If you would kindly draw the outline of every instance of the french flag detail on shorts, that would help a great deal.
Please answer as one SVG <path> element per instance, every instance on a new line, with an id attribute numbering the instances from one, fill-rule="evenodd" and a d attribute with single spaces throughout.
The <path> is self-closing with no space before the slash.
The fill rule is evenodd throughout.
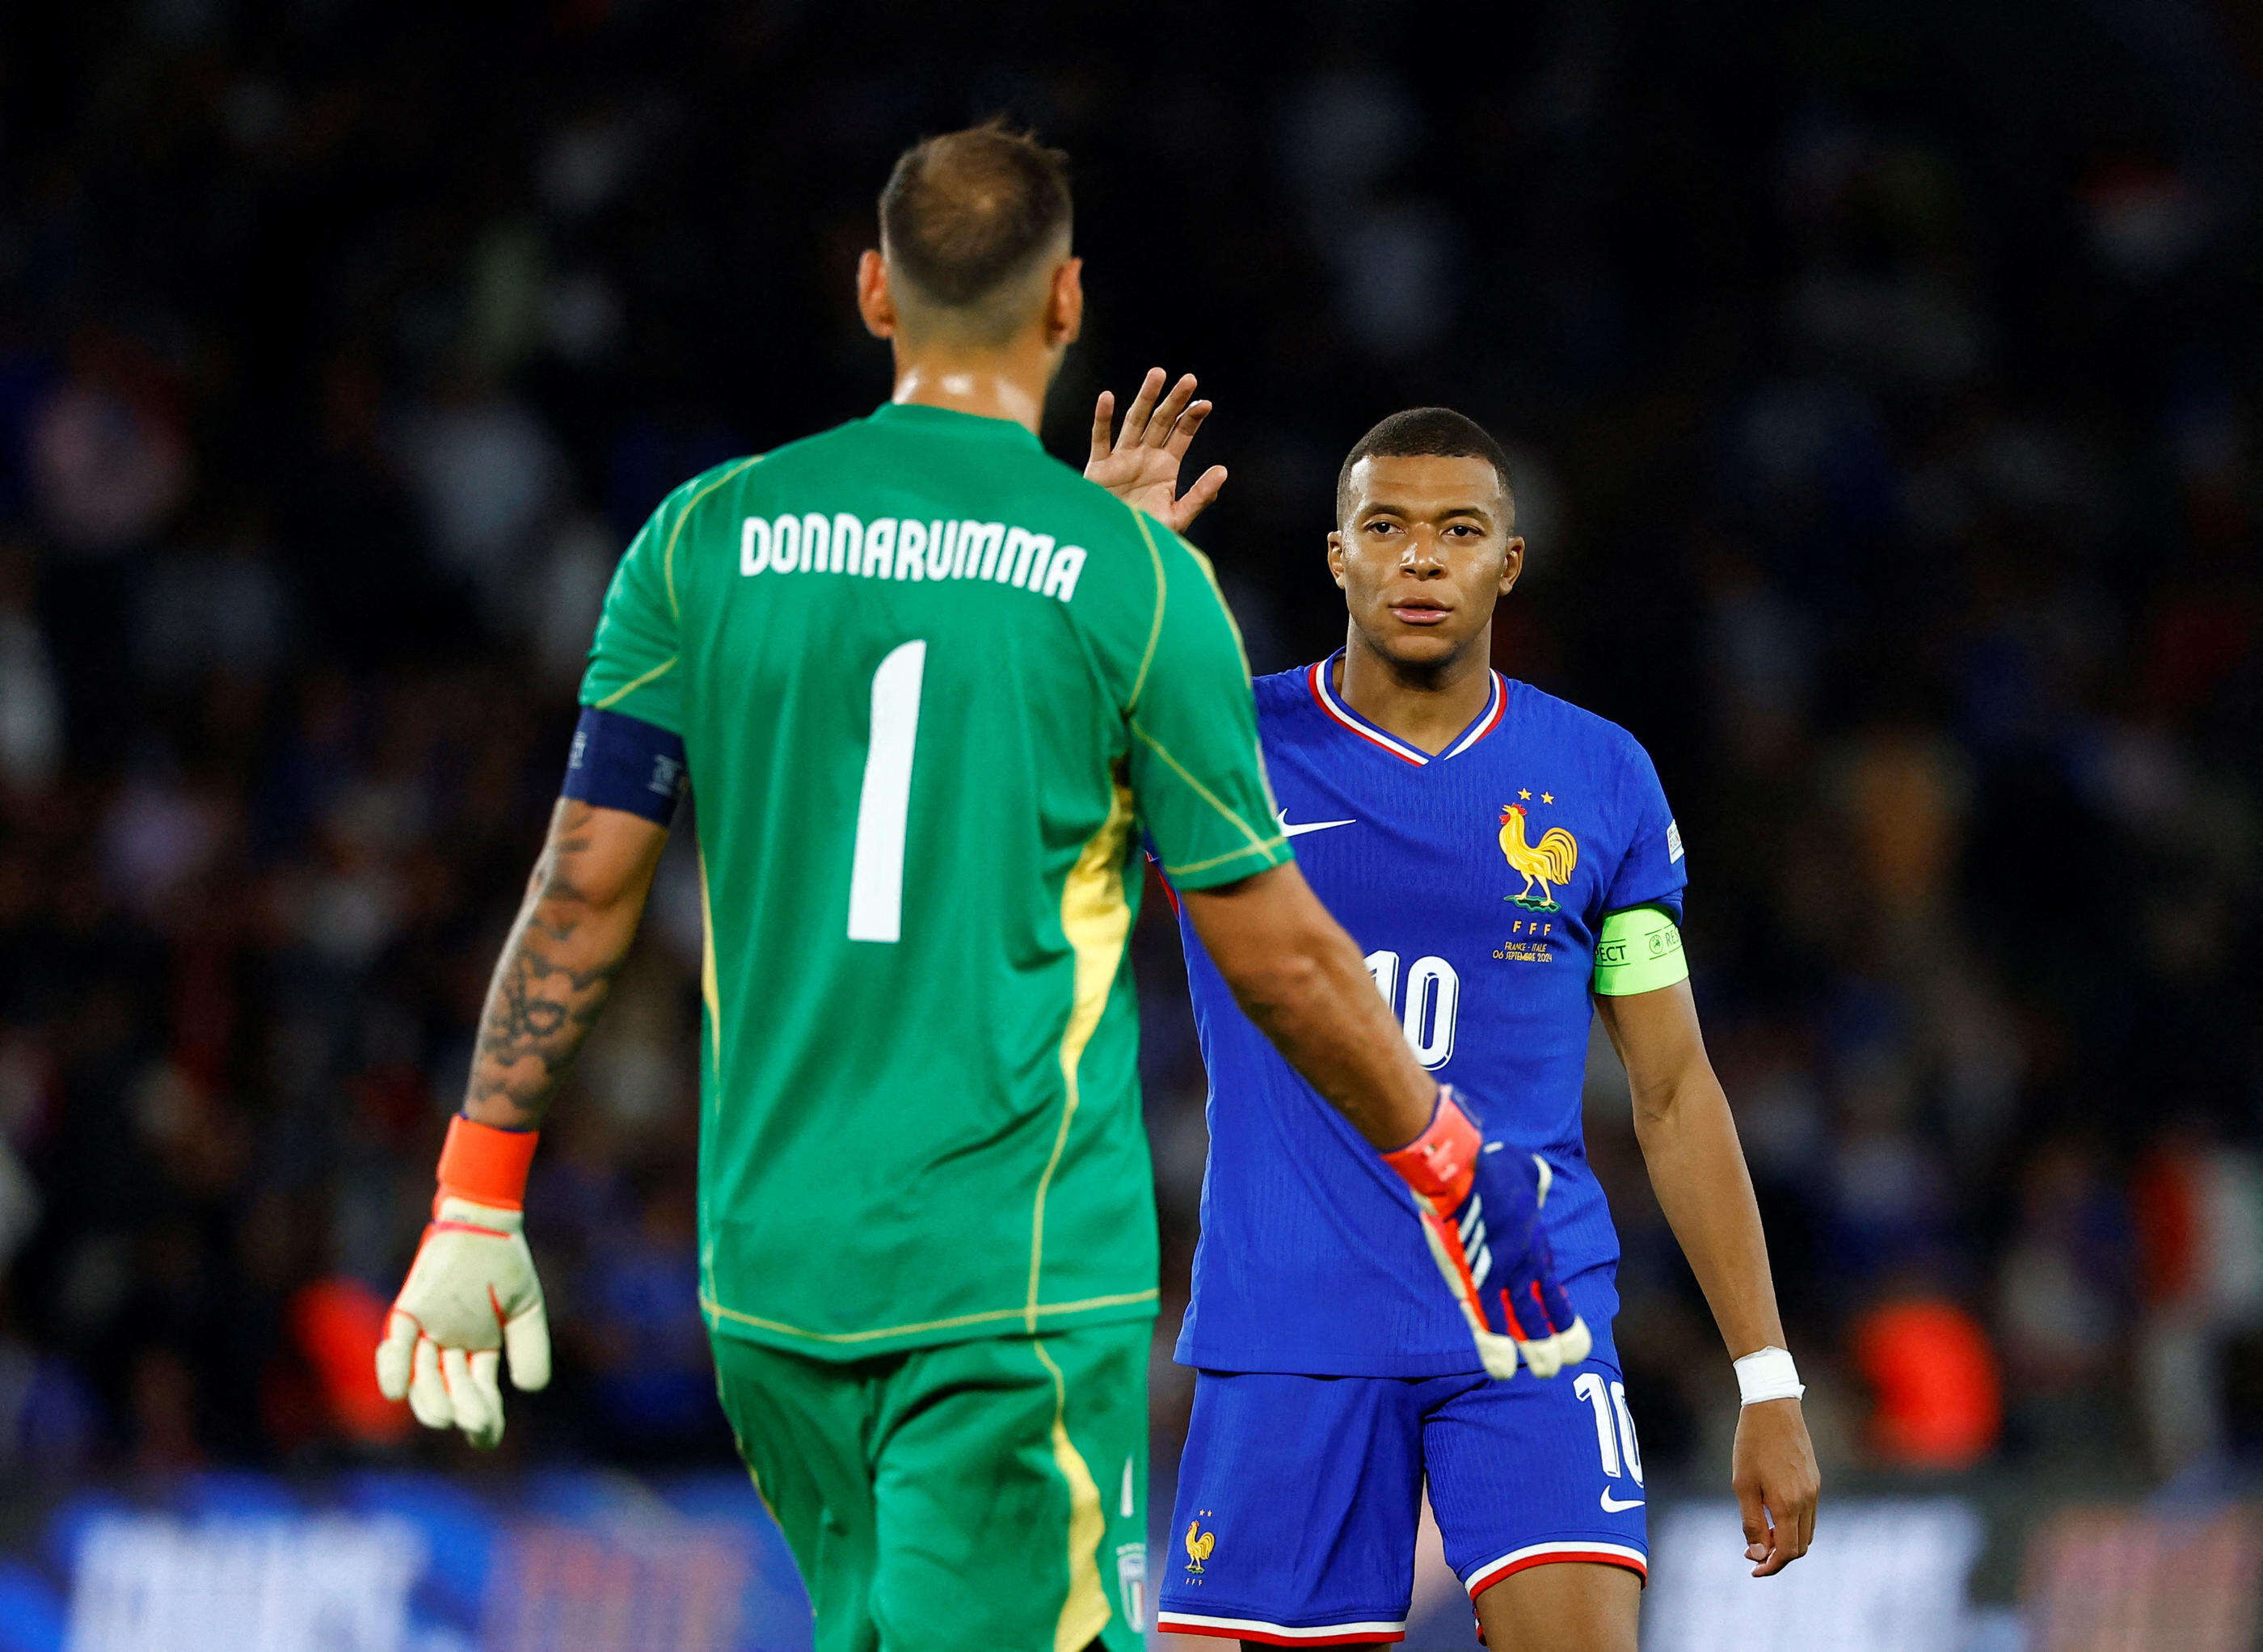
<path id="1" fill-rule="evenodd" d="M 1279 1646 L 1324 1646 L 1403 1641 L 1406 1627 L 1406 1620 L 1353 1622 L 1316 1627 L 1291 1627 L 1254 1619 L 1189 1614 L 1166 1611 L 1159 1615 L 1156 1627 L 1162 1632 L 1240 1640 Z"/>
<path id="2" fill-rule="evenodd" d="M 1590 1540 L 1536 1543 L 1513 1551 L 1473 1569 L 1464 1583 L 1472 1600 L 1492 1585 L 1517 1572 L 1542 1564 L 1572 1562 L 1610 1564 L 1630 1569 L 1646 1580 L 1646 1556 L 1643 1551 L 1628 1546 Z"/>

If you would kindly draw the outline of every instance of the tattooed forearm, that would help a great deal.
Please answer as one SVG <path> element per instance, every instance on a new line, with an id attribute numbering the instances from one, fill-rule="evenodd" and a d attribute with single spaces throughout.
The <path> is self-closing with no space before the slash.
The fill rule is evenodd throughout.
<path id="1" fill-rule="evenodd" d="M 665 831 L 638 816 L 561 800 L 553 820 L 550 835 L 488 988 L 463 1111 L 467 1116 L 497 1127 L 525 1128 L 538 1124 L 606 1000 L 634 937 Z"/>

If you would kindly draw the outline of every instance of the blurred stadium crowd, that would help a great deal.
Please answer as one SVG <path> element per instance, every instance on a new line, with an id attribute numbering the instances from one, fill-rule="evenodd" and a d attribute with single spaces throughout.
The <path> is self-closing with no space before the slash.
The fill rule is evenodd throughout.
<path id="1" fill-rule="evenodd" d="M 2262 35 L 2230 7 L 1825 3 L 1723 25 L 1707 7 L 1561 0 L 1485 19 L 1331 0 L 1289 37 L 1187 0 L 1123 13 L 841 4 L 378 6 L 356 0 L 142 0 L 9 11 L 0 53 L 0 1474 L 55 1482 L 127 1467 L 315 1464 L 429 1449 L 372 1392 L 368 1351 L 418 1229 L 483 987 L 560 773 L 581 654 L 613 559 L 665 489 L 705 466 L 861 413 L 886 395 L 885 354 L 856 325 L 849 280 L 888 160 L 909 138 L 1003 109 L 1075 156 L 1091 327 L 1053 403 L 1054 451 L 1074 455 L 1092 394 L 1159 362 L 1198 372 L 1220 406 L 1197 456 L 1233 467 L 1225 499 L 1202 525 L 1262 670 L 1332 648 L 1341 613 L 1319 559 L 1337 458 L 1383 412 L 1447 401 L 1514 444 L 1532 570 L 1500 622 L 1500 664 L 1628 724 L 1655 754 L 1690 845 L 1690 945 L 1711 1041 L 1757 1177 L 1826 1464 L 2116 1463 L 2209 1481 L 2263 1445 L 2263 974 L 2255 944 L 2263 779 L 2263 494 L 2254 285 Z M 692 1300 L 698 896 L 689 859 L 671 852 L 643 947 L 550 1131 L 529 1206 L 564 1357 L 553 1391 L 515 1406 L 506 1455 L 685 1462 L 727 1453 Z M 1732 1391 L 1717 1339 L 1648 1195 L 1607 1050 L 1592 1079 L 1591 1132 L 1627 1241 L 1621 1342 L 1652 1460 L 1717 1469 Z M 1166 911 L 1152 901 L 1138 946 L 1172 1330 L 1195 1233 L 1204 1090 Z"/>

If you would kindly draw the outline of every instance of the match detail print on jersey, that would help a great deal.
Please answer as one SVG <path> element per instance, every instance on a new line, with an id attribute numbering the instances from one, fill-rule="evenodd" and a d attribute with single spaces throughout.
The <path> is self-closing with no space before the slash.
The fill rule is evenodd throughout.
<path id="1" fill-rule="evenodd" d="M 823 572 L 900 583 L 967 579 L 992 582 L 1068 602 L 1073 599 L 1088 553 L 1081 545 L 1057 545 L 1054 536 L 993 521 L 880 518 L 868 523 L 852 513 L 809 511 L 765 518 L 749 515 L 741 524 L 741 576 Z"/>

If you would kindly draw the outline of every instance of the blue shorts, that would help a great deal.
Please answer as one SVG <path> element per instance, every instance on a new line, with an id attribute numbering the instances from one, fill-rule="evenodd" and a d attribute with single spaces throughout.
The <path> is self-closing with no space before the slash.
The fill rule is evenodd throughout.
<path id="1" fill-rule="evenodd" d="M 1587 1561 L 1622 1566 L 1646 1577 L 1645 1507 L 1638 1450 L 1617 1369 L 1593 1359 L 1544 1382 L 1522 1372 L 1505 1383 L 1474 1375 L 1411 1380 L 1200 1371 L 1158 1600 L 1159 1629 L 1293 1647 L 1403 1639 L 1411 1604 L 1421 1500 L 1425 1477 L 1448 1560 L 1472 1598 L 1512 1573 L 1550 1561 Z"/>

